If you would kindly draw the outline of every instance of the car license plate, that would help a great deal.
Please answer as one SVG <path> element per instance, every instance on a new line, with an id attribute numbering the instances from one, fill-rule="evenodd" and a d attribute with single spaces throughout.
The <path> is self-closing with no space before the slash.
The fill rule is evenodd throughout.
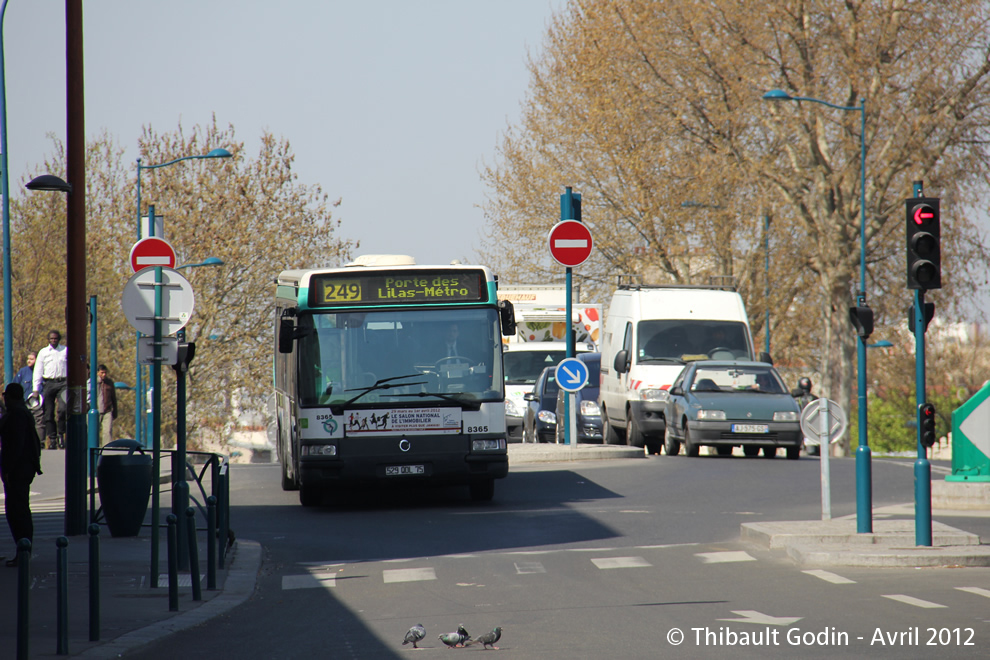
<path id="1" fill-rule="evenodd" d="M 762 424 L 733 424 L 731 428 L 733 433 L 765 434 L 769 432 L 769 428 L 768 425 Z"/>
<path id="2" fill-rule="evenodd" d="M 425 469 L 424 465 L 403 465 L 401 466 L 387 466 L 385 469 L 386 476 L 415 475 L 421 475 L 425 474 Z"/>

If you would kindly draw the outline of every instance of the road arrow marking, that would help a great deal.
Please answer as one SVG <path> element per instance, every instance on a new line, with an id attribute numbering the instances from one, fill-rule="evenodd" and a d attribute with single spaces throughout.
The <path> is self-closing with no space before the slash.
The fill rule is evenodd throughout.
<path id="1" fill-rule="evenodd" d="M 721 621 L 749 623 L 760 625 L 773 625 L 784 626 L 792 624 L 802 619 L 804 617 L 776 617 L 764 614 L 757 611 L 745 610 L 747 611 L 733 611 L 733 613 L 745 618 L 733 619 L 717 619 Z"/>

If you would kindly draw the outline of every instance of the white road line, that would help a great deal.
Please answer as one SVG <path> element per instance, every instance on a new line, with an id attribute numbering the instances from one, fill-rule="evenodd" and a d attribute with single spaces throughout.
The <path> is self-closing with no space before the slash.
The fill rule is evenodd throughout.
<path id="1" fill-rule="evenodd" d="M 283 576 L 282 581 L 282 589 L 287 590 L 316 588 L 331 588 L 335 587 L 335 575 L 319 574 L 307 574 L 305 575 L 295 575 Z"/>
<path id="2" fill-rule="evenodd" d="M 608 558 L 592 558 L 591 561 L 600 569 L 632 568 L 633 567 L 649 567 L 652 565 L 641 557 L 610 557 Z"/>
<path id="3" fill-rule="evenodd" d="M 981 596 L 985 597 L 990 598 L 990 590 L 985 589 L 977 587 L 956 587 L 956 589 L 962 591 L 975 594 Z"/>
<path id="4" fill-rule="evenodd" d="M 910 605 L 923 608 L 944 608 L 947 606 L 905 595 L 901 595 L 883 595 L 883 597 Z"/>
<path id="5" fill-rule="evenodd" d="M 694 554 L 706 563 L 724 563 L 748 561 L 756 561 L 756 559 L 744 551 L 726 551 L 722 552 L 702 553 Z"/>
<path id="6" fill-rule="evenodd" d="M 414 568 L 412 569 L 401 569 L 387 570 L 383 571 L 383 575 L 384 583 L 391 583 L 416 581 L 437 580 L 434 568 Z"/>
<path id="7" fill-rule="evenodd" d="M 802 572 L 834 584 L 855 584 L 855 581 L 825 570 L 819 570 L 806 570 Z"/>
<path id="8" fill-rule="evenodd" d="M 546 573 L 546 570 L 542 563 L 538 562 L 515 562 L 514 564 L 517 574 L 521 575 L 528 574 L 533 574 Z"/>

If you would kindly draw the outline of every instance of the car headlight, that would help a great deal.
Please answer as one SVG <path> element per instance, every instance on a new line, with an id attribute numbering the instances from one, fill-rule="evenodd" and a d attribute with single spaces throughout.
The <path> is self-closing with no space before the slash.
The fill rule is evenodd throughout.
<path id="1" fill-rule="evenodd" d="M 797 412 L 789 411 L 779 411 L 774 413 L 773 421 L 778 422 L 794 422 L 799 421 L 799 415 Z"/>
<path id="2" fill-rule="evenodd" d="M 580 413 L 585 416 L 601 416 L 601 411 L 598 405 L 595 401 L 585 400 L 580 403 Z"/>
<path id="3" fill-rule="evenodd" d="M 472 451 L 493 451 L 503 449 L 505 448 L 505 440 L 500 438 L 495 439 L 478 439 L 472 440 L 472 444 L 471 447 Z"/>
<path id="4" fill-rule="evenodd" d="M 639 395 L 642 401 L 661 402 L 666 402 L 669 398 L 667 390 L 652 388 L 640 390 Z"/>
<path id="5" fill-rule="evenodd" d="M 696 418 L 698 420 L 713 421 L 722 421 L 726 420 L 725 412 L 721 410 L 703 410 L 698 410 Z"/>
<path id="6" fill-rule="evenodd" d="M 555 413 L 548 410 L 542 410 L 538 412 L 537 417 L 539 420 L 547 424 L 556 424 L 556 417 Z"/>
<path id="7" fill-rule="evenodd" d="M 337 449 L 336 445 L 328 444 L 330 445 L 303 445 L 301 448 L 301 456 L 337 456 Z"/>
<path id="8" fill-rule="evenodd" d="M 507 398 L 505 400 L 505 410 L 507 416 L 519 417 L 523 417 L 523 411 L 521 408 L 519 403 L 511 399 Z"/>

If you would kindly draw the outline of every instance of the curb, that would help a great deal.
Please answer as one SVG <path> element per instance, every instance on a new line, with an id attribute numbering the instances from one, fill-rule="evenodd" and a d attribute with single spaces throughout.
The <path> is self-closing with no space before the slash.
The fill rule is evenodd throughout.
<path id="1" fill-rule="evenodd" d="M 78 655 L 81 657 L 105 658 L 119 656 L 179 631 L 193 627 L 227 612 L 247 600 L 254 592 L 262 556 L 260 543 L 249 540 L 237 540 L 229 556 L 230 562 L 221 592 L 197 607 L 164 620 L 124 634 L 104 644 L 90 648 Z"/>

